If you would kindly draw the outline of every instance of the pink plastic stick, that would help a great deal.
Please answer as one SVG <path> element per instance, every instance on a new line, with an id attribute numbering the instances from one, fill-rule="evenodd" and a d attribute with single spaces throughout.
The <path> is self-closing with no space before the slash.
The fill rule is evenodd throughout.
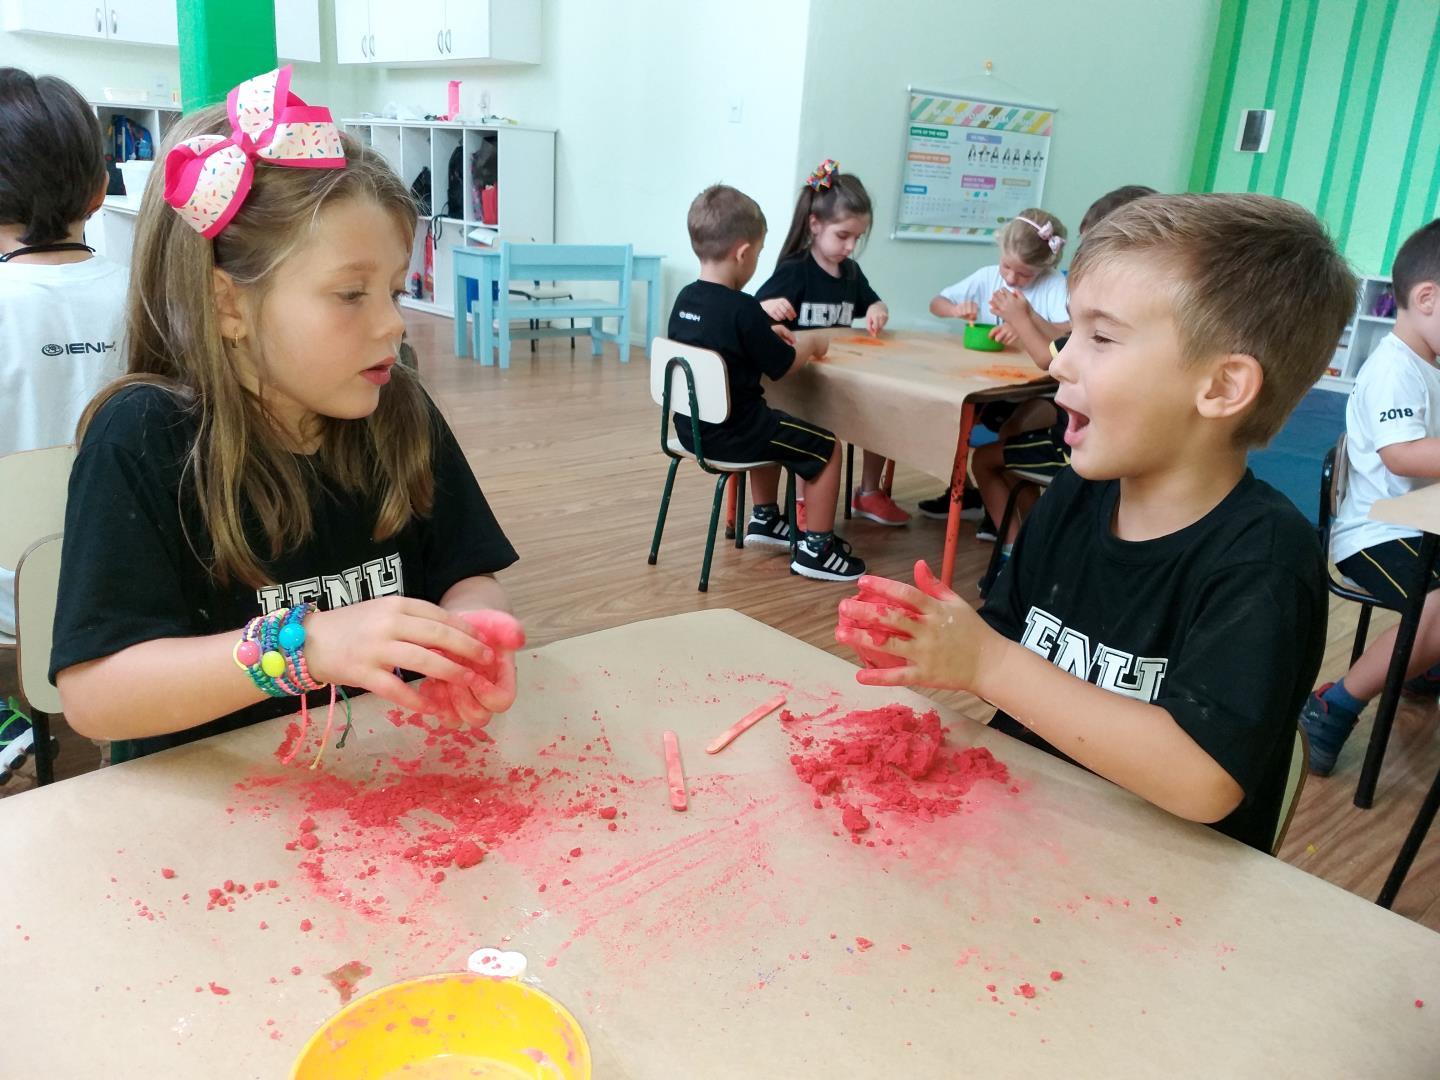
<path id="1" fill-rule="evenodd" d="M 673 731 L 665 731 L 664 736 L 665 755 L 672 810 L 683 811 L 688 808 L 688 799 L 677 737 Z"/>
<path id="2" fill-rule="evenodd" d="M 785 704 L 787 699 L 785 693 L 781 694 L 752 710 L 713 741 L 706 749 L 707 753 L 714 754 L 719 752 L 738 736 L 772 712 Z"/>

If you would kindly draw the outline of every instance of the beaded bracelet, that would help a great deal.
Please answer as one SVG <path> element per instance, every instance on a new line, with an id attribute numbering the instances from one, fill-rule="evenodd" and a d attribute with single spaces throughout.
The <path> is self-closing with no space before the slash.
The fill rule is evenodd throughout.
<path id="1" fill-rule="evenodd" d="M 232 657 L 237 665 L 249 675 L 253 683 L 272 697 L 297 696 L 325 686 L 310 675 L 303 653 L 305 638 L 303 619 L 316 609 L 314 603 L 306 603 L 251 619 L 232 651 Z"/>

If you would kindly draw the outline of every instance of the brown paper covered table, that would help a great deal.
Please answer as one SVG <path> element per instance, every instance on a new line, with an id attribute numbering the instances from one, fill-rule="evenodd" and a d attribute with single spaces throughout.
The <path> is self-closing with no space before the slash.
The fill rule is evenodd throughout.
<path id="1" fill-rule="evenodd" d="M 767 399 L 776 407 L 826 427 L 849 442 L 917 468 L 949 483 L 951 498 L 940 577 L 950 584 L 960 521 L 960 505 L 968 466 L 969 442 L 978 405 L 997 399 L 1015 400 L 1048 395 L 1056 384 L 1016 349 L 988 353 L 964 348 L 960 334 L 909 332 L 887 333 L 873 339 L 862 333 L 834 333 L 827 357 L 766 388 Z"/>
<path id="2" fill-rule="evenodd" d="M 728 610 L 644 622 L 551 645 L 522 656 L 519 702 L 491 725 L 496 744 L 473 751 L 384 720 L 385 703 L 364 698 L 347 747 L 328 750 L 318 771 L 276 760 L 285 722 L 263 724 L 0 802 L 8 853 L 0 893 L 0 975 L 10 999 L 0 1070 L 3 1077 L 282 1077 L 305 1040 L 340 1004 L 324 974 L 354 959 L 374 967 L 359 992 L 419 973 L 462 968 L 471 949 L 490 944 L 525 952 L 535 982 L 570 1007 L 589 1034 L 597 1078 L 986 1076 L 1431 1077 L 1440 1058 L 1440 936 L 1209 830 L 1175 820 L 1096 778 L 948 713 L 950 744 L 990 746 L 1011 771 L 1008 783 L 978 782 L 962 812 L 928 821 L 872 811 L 873 827 L 853 844 L 828 798 L 818 810 L 788 760 L 806 726 L 768 717 L 714 757 L 702 750 L 714 736 L 785 683 L 795 712 L 838 711 L 807 724 L 813 735 L 854 707 L 929 703 L 911 694 L 857 686 L 851 665 Z M 535 812 L 519 831 L 491 844 L 481 864 L 444 875 L 368 850 L 357 835 L 407 825 L 421 838 L 444 821 L 423 810 L 389 820 L 373 805 L 366 826 L 325 804 L 352 784 L 373 795 L 391 776 L 413 784 L 489 784 Z M 689 781 L 690 810 L 670 810 L 660 748 L 665 728 L 679 732 Z M 228 878 L 248 890 L 213 908 L 207 896 Z"/>

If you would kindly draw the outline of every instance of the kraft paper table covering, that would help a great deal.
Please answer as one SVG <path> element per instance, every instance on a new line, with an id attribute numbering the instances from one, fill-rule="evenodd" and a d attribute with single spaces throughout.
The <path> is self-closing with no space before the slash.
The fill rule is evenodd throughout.
<path id="1" fill-rule="evenodd" d="M 1026 398 L 1048 393 L 1056 385 L 1024 353 L 1012 348 L 999 353 L 965 349 L 959 333 L 884 332 L 874 344 L 859 344 L 846 339 L 866 338 L 864 332 L 835 332 L 826 358 L 807 365 L 777 382 L 764 384 L 767 399 L 774 407 L 833 430 L 840 438 L 919 469 L 948 483 L 955 460 L 962 408 L 967 398 Z M 1002 370 L 1026 377 L 1028 381 L 986 375 L 986 371 Z"/>
<path id="2" fill-rule="evenodd" d="M 0 1048 L 0 1075 L 8 1077 L 278 1077 L 339 1001 L 322 974 L 356 958 L 375 968 L 358 991 L 429 971 L 461 968 L 471 950 L 489 944 L 526 953 L 533 981 L 571 1008 L 590 1037 L 597 1077 L 1300 1076 L 1433 1077 L 1440 1057 L 1440 935 L 1206 829 L 1176 820 L 1099 779 L 943 710 L 952 746 L 987 745 L 1009 766 L 1018 794 L 987 780 L 972 790 L 973 811 L 925 824 L 878 816 L 868 838 L 896 837 L 895 849 L 851 844 L 832 805 L 818 811 L 788 761 L 792 741 L 777 716 L 765 719 L 715 757 L 702 752 L 712 738 L 787 682 L 794 711 L 929 703 L 915 694 L 857 686 L 852 665 L 726 609 L 610 629 L 522 654 L 518 704 L 494 723 L 490 767 L 562 765 L 582 778 L 627 774 L 617 832 L 584 815 L 548 835 L 501 844 L 470 870 L 451 870 L 423 915 L 435 930 L 416 943 L 411 926 L 371 921 L 313 895 L 285 846 L 303 812 L 297 804 L 265 818 L 238 809 L 237 779 L 285 771 L 274 756 L 285 722 L 270 722 L 0 802 L 9 851 L 0 885 L 0 973 L 16 1011 Z M 348 747 L 327 750 L 322 767 L 351 778 L 368 777 L 376 761 L 420 751 L 423 733 L 384 721 L 385 703 L 364 697 Z M 667 727 L 679 732 L 690 790 L 689 812 L 669 810 L 660 738 Z M 232 912 L 205 909 L 206 888 L 226 878 L 280 882 Z M 581 752 L 602 725 L 614 749 L 609 763 L 555 757 L 555 746 Z M 409 886 L 381 876 L 372 887 L 399 898 Z M 214 981 L 231 993 L 194 992 Z M 157 919 L 137 917 L 137 898 Z"/>
<path id="3" fill-rule="evenodd" d="M 1440 534 L 1440 484 L 1432 483 L 1396 498 L 1377 500 L 1371 507 L 1369 518 L 1406 528 L 1414 529 L 1433 534 Z"/>

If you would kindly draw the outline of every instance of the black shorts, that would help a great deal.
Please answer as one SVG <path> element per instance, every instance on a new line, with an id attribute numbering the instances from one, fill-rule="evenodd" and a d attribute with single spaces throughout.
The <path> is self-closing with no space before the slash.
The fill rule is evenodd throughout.
<path id="1" fill-rule="evenodd" d="M 1002 449 L 1004 464 L 1007 469 L 1054 475 L 1069 465 L 1068 447 L 1062 442 L 1056 442 L 1053 426 L 1022 433 L 1004 441 Z"/>
<path id="2" fill-rule="evenodd" d="M 803 479 L 814 480 L 823 471 L 835 451 L 836 437 L 828 430 L 780 411 L 768 408 L 740 427 L 733 428 L 729 425 L 705 425 L 701 435 L 706 459 L 729 462 L 772 461 L 791 469 Z M 682 445 L 693 452 L 689 419 L 675 415 L 675 426 Z"/>
<path id="3" fill-rule="evenodd" d="M 1416 580 L 1419 556 L 1419 539 L 1397 539 L 1373 546 L 1343 560 L 1336 564 L 1342 573 L 1386 605 L 1398 608 L 1405 605 Z M 1432 566 L 1427 592 L 1440 588 L 1440 577 Z"/>

